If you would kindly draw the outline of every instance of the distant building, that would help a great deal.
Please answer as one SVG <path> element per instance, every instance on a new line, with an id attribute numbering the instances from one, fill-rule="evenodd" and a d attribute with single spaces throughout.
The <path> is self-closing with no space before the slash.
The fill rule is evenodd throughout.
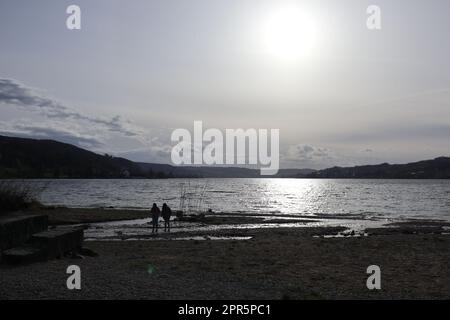
<path id="1" fill-rule="evenodd" d="M 129 178 L 130 176 L 130 172 L 126 169 L 125 168 L 122 172 L 122 176 L 125 178 Z"/>

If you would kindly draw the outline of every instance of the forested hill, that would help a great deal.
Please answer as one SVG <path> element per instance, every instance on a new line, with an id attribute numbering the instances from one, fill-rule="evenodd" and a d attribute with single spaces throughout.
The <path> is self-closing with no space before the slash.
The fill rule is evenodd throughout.
<path id="1" fill-rule="evenodd" d="M 316 171 L 308 175 L 309 178 L 363 178 L 386 179 L 450 179 L 450 157 L 440 157 L 432 160 L 427 160 L 405 164 L 391 164 L 385 163 L 377 165 L 370 165 L 350 167 L 337 167 Z"/>
<path id="2" fill-rule="evenodd" d="M 162 172 L 155 172 L 150 169 L 143 170 L 139 165 L 127 159 L 97 154 L 72 145 L 51 140 L 40 140 L 0 136 L 0 178 L 123 178 L 128 177 L 161 178 L 169 176 Z"/>

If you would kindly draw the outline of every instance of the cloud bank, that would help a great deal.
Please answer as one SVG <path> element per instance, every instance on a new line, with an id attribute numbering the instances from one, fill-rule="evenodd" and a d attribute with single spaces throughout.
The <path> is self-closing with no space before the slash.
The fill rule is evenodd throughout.
<path id="1" fill-rule="evenodd" d="M 50 119 L 82 121 L 101 127 L 112 132 L 116 132 L 131 137 L 137 137 L 143 133 L 136 128 L 133 128 L 130 123 L 123 121 L 119 116 L 115 116 L 109 119 L 105 119 L 87 116 L 73 110 L 52 98 L 47 97 L 33 88 L 28 87 L 13 79 L 0 78 L 0 104 L 15 105 L 32 112 L 36 112 Z"/>

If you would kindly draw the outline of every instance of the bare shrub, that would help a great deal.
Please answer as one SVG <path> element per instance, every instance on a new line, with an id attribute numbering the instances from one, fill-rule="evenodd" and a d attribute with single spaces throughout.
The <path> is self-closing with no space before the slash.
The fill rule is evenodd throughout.
<path id="1" fill-rule="evenodd" d="M 2 180 L 4 181 L 0 181 L 0 214 L 8 212 L 26 209 L 33 205 L 39 205 L 37 198 L 38 194 L 43 191 L 43 187 L 36 187 L 29 183 L 22 181 Z"/>

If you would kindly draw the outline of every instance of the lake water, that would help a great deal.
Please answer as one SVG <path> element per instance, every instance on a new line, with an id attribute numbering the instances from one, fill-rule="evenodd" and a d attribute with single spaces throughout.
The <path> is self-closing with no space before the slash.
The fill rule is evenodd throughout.
<path id="1" fill-rule="evenodd" d="M 218 212 L 234 212 L 307 215 L 359 215 L 365 218 L 393 218 L 450 219 L 450 180 L 360 180 L 346 179 L 342 180 L 294 179 L 204 179 L 124 180 L 31 180 L 26 182 L 37 190 L 41 190 L 39 197 L 44 204 L 74 207 L 102 207 L 148 209 L 153 202 L 160 204 L 167 202 L 172 209 L 211 210 Z"/>

